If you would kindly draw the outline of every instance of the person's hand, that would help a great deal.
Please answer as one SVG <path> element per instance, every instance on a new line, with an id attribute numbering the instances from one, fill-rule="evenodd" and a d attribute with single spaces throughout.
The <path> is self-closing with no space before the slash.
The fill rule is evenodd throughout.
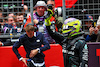
<path id="1" fill-rule="evenodd" d="M 22 6 L 24 7 L 24 10 L 28 10 L 28 9 L 27 5 Z"/>
<path id="2" fill-rule="evenodd" d="M 38 24 L 38 20 L 36 19 L 33 20 L 34 24 Z"/>
<path id="3" fill-rule="evenodd" d="M 2 42 L 0 40 L 0 46 L 2 46 Z"/>
<path id="4" fill-rule="evenodd" d="M 51 9 L 46 10 L 48 11 L 48 13 L 46 17 L 45 16 L 46 20 L 45 18 L 45 24 L 46 26 L 50 26 L 51 24 L 50 20 L 53 15 L 53 13 Z"/>
<path id="5" fill-rule="evenodd" d="M 16 26 L 16 23 L 13 23 L 13 26 Z"/>
<path id="6" fill-rule="evenodd" d="M 4 46 L 2 42 L 0 40 L 0 46 Z"/>
<path id="7" fill-rule="evenodd" d="M 98 34 L 99 29 L 96 27 L 95 26 L 94 33 L 97 34 Z"/>
<path id="8" fill-rule="evenodd" d="M 93 30 L 94 32 L 94 27 L 91 26 L 89 29 L 90 36 L 91 34 L 92 36 Z"/>
<path id="9" fill-rule="evenodd" d="M 46 10 L 48 11 L 48 15 L 47 13 L 48 17 L 46 17 L 46 20 L 50 20 L 53 15 L 53 11 L 50 9 Z"/>
<path id="10" fill-rule="evenodd" d="M 4 23 L 0 23 L 2 25 L 4 25 Z"/>
<path id="11" fill-rule="evenodd" d="M 36 49 L 32 50 L 31 51 L 29 57 L 34 57 L 38 52 L 38 50 Z"/>
<path id="12" fill-rule="evenodd" d="M 21 60 L 27 67 L 27 63 L 26 62 L 28 58 L 24 58 Z"/>
<path id="13" fill-rule="evenodd" d="M 98 25 L 97 28 L 100 29 L 100 25 Z"/>

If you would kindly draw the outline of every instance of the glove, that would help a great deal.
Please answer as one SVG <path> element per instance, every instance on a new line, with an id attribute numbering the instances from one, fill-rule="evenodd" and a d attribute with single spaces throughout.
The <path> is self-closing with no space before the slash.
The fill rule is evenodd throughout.
<path id="1" fill-rule="evenodd" d="M 50 20 L 53 14 L 52 10 L 50 9 L 48 9 L 48 13 L 45 20 L 45 24 L 46 26 L 50 26 L 51 24 Z"/>

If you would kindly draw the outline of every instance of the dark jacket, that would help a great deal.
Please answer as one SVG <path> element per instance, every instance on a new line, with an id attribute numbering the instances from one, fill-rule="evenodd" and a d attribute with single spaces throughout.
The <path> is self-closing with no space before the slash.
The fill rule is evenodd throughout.
<path id="1" fill-rule="evenodd" d="M 67 62 L 66 63 L 67 65 L 65 66 L 70 67 L 79 67 L 79 66 L 83 67 L 87 67 L 88 59 L 88 50 L 87 45 L 85 41 L 85 37 L 84 39 L 83 34 L 80 34 L 75 36 L 71 38 L 67 38 L 60 34 L 56 32 L 53 32 L 50 28 L 50 26 L 47 26 L 47 29 L 50 35 L 54 40 L 55 38 L 55 42 L 56 41 L 62 46 L 63 45 L 67 46 L 62 49 L 68 50 L 67 51 L 66 60 Z"/>
<path id="2" fill-rule="evenodd" d="M 18 58 L 19 60 L 21 57 L 21 56 L 18 51 L 17 49 L 22 45 L 23 45 L 25 50 L 27 54 L 26 55 L 27 58 L 34 59 L 32 60 L 36 63 L 42 63 L 44 60 L 45 54 L 44 56 L 43 51 L 48 50 L 46 49 L 50 49 L 50 46 L 48 42 L 45 38 L 42 33 L 38 32 L 36 32 L 36 36 L 34 36 L 31 38 L 28 37 L 27 34 L 25 34 L 19 37 L 19 41 L 18 41 L 14 44 L 12 49 L 13 49 L 14 52 Z M 40 53 L 39 53 L 32 58 L 29 57 L 30 51 L 34 49 L 38 49 L 36 48 L 40 48 Z M 42 47 L 40 46 L 45 45 Z M 34 33 L 35 33 L 35 32 L 34 31 Z"/>
<path id="3" fill-rule="evenodd" d="M 96 42 L 98 34 L 94 34 L 90 35 L 86 35 L 84 36 L 85 38 L 86 43 L 87 42 L 91 41 L 89 42 Z"/>

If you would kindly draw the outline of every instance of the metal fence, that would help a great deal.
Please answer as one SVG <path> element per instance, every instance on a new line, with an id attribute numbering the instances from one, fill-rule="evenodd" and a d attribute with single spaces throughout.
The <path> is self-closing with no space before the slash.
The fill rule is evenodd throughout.
<path id="1" fill-rule="evenodd" d="M 62 0 L 63 2 L 62 1 L 63 5 L 63 10 L 66 10 L 64 11 L 63 11 L 63 15 L 67 17 L 65 19 L 69 17 L 73 17 L 81 20 L 82 22 L 82 29 L 86 32 L 88 32 L 88 30 L 90 26 L 92 23 L 93 22 L 97 22 L 100 12 L 100 4 L 99 6 L 100 2 L 99 0 L 76 0 L 76 3 L 74 4 L 73 5 L 71 8 L 65 8 L 65 6 L 67 6 L 67 7 L 71 5 L 68 5 L 68 2 L 67 5 L 66 4 L 64 1 L 68 1 L 69 2 L 73 0 Z M 22 4 L 29 6 L 28 7 L 29 13 L 30 11 L 32 16 L 32 12 L 33 8 L 29 8 L 34 6 L 32 5 L 35 5 L 36 1 L 38 0 L 34 1 L 36 0 L 33 0 L 35 3 L 32 2 L 32 0 L 0 0 L 0 13 L 4 14 L 3 15 L 3 18 L 0 17 L 0 22 L 1 20 L 0 24 L 3 20 L 6 24 L 6 20 L 5 22 L 6 18 L 6 15 L 7 17 L 9 13 L 14 13 L 15 16 L 17 12 L 18 13 L 26 13 L 20 10 L 23 10 L 23 5 Z M 92 21 L 86 17 L 87 14 L 92 16 L 93 17 L 93 21 Z M 26 17 L 25 15 L 24 18 Z"/>
<path id="2" fill-rule="evenodd" d="M 22 4 L 24 4 L 28 6 L 29 9 L 30 7 L 29 8 L 30 4 L 30 1 L 28 0 L 0 0 L 0 9 L 4 10 L 3 11 L 3 15 L 6 15 L 4 14 L 9 15 L 7 14 L 14 12 L 12 13 L 16 13 L 21 12 L 21 9 L 23 9 Z"/>
<path id="3" fill-rule="evenodd" d="M 3 27 L 6 23 L 7 25 L 8 16 L 9 14 L 13 14 L 14 20 L 18 25 L 20 23 L 16 22 L 17 14 L 22 14 L 24 15 L 24 20 L 26 18 L 28 18 L 26 17 L 28 16 L 23 14 L 28 14 L 26 13 L 28 12 L 24 11 L 23 5 L 27 5 L 28 9 L 29 12 L 30 10 L 30 0 L 0 0 L 0 38 L 10 38 L 15 37 L 15 38 L 20 36 L 15 34 L 17 33 L 13 34 L 15 35 L 10 35 L 10 32 L 5 34 L 6 33 L 2 32 Z"/>
<path id="4" fill-rule="evenodd" d="M 66 11 L 66 18 L 71 17 L 73 17 L 81 20 L 82 22 L 82 27 L 85 32 L 88 32 L 90 26 L 94 21 L 94 25 L 96 25 L 95 21 L 96 23 L 100 14 L 100 0 L 77 0 L 75 4 L 70 8 L 67 8 Z M 88 15 L 92 17 L 93 17 L 93 21 L 86 16 Z M 64 0 L 67 1 L 73 1 L 71 0 Z M 64 5 L 68 7 L 69 6 L 71 5 Z M 74 0 L 74 1 L 75 1 L 76 0 Z"/>

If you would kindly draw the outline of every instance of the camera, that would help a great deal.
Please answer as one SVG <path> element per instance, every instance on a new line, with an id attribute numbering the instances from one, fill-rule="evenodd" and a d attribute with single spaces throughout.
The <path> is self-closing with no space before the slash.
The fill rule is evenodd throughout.
<path id="1" fill-rule="evenodd" d="M 57 15 L 58 16 L 62 16 L 62 10 L 63 12 L 62 7 L 58 7 L 54 10 L 55 14 L 54 12 L 53 16 Z M 49 4 L 47 5 L 48 9 L 52 10 L 53 9 L 53 5 L 51 4 Z M 47 11 L 47 15 L 44 17 L 47 18 L 50 16 L 51 12 L 49 11 Z"/>
<path id="2" fill-rule="evenodd" d="M 48 9 L 52 9 L 50 10 L 54 9 L 52 7 L 53 5 L 52 4 L 49 4 L 47 5 Z"/>
<path id="3" fill-rule="evenodd" d="M 38 26 L 40 27 L 37 27 L 37 30 L 40 32 L 44 33 L 43 21 L 39 21 Z"/>
<path id="4" fill-rule="evenodd" d="M 50 15 L 51 13 L 52 15 L 51 11 L 47 10 L 46 12 L 48 13 L 45 15 L 45 18 L 48 18 Z M 47 5 L 48 9 L 52 10 L 53 9 L 52 6 L 54 5 L 51 4 L 49 4 Z"/>

